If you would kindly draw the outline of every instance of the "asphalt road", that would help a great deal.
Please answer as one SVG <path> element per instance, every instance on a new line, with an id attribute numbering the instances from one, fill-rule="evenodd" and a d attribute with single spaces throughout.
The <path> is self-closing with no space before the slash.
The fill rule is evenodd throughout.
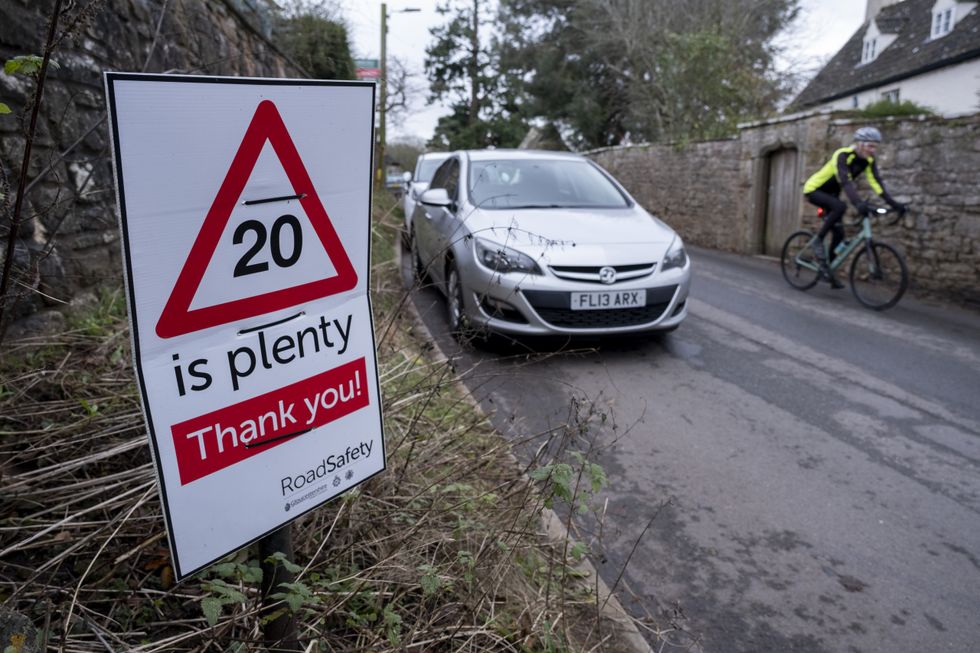
<path id="1" fill-rule="evenodd" d="M 876 313 L 860 307 L 847 290 L 835 292 L 824 284 L 804 294 L 786 286 L 774 261 L 693 250 L 694 275 L 689 319 L 667 337 L 566 343 L 549 341 L 462 349 L 447 335 L 442 296 L 427 290 L 414 292 L 415 304 L 442 351 L 455 358 L 471 390 L 506 436 L 531 440 L 521 448 L 526 457 L 545 437 L 592 410 L 589 431 L 579 430 L 572 448 L 598 447 L 597 459 L 609 476 L 609 485 L 599 498 L 601 517 L 580 519 L 577 535 L 590 544 L 593 560 L 607 582 L 624 590 L 624 605 L 681 648 L 714 652 L 808 651 L 815 652 L 979 651 L 980 643 L 980 314 L 906 299 L 890 312 Z M 526 355 L 529 347 L 545 353 Z"/>

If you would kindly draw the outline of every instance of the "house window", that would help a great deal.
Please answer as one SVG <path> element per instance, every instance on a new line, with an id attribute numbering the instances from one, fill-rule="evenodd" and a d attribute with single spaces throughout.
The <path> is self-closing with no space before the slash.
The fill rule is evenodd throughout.
<path id="1" fill-rule="evenodd" d="M 859 107 L 859 96 L 855 95 L 852 99 L 852 108 L 856 108 L 855 109 Z"/>
<path id="2" fill-rule="evenodd" d="M 875 38 L 865 40 L 862 58 L 862 63 L 869 63 L 875 59 L 877 52 L 877 39 Z"/>
<path id="3" fill-rule="evenodd" d="M 939 11 L 934 14 L 932 34 L 932 38 L 937 38 L 949 33 L 954 25 L 954 7 Z"/>
<path id="4" fill-rule="evenodd" d="M 898 104 L 900 94 L 899 89 L 894 89 L 882 93 L 882 100 L 893 103 Z"/>

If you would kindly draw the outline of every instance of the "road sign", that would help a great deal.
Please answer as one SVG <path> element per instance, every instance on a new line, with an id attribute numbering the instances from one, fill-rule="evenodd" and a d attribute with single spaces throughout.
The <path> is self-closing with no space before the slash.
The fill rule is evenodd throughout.
<path id="1" fill-rule="evenodd" d="M 356 77 L 361 80 L 370 80 L 375 81 L 380 79 L 381 72 L 378 59 L 357 59 L 354 61 Z"/>
<path id="2" fill-rule="evenodd" d="M 136 371 L 154 455 L 177 578 L 183 578 L 384 470 L 385 465 L 379 389 L 368 288 L 374 87 L 372 83 L 201 77 L 106 73 Z"/>

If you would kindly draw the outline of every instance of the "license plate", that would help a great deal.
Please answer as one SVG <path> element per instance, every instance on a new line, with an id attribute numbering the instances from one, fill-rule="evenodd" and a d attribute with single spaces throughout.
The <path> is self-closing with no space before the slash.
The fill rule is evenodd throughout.
<path id="1" fill-rule="evenodd" d="M 572 310 L 599 310 L 643 307 L 646 302 L 646 292 L 643 288 L 639 290 L 610 291 L 574 292 L 570 296 Z"/>

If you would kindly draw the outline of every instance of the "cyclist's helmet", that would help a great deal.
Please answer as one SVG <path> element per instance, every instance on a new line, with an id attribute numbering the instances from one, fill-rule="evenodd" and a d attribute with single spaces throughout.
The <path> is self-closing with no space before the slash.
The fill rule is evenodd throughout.
<path id="1" fill-rule="evenodd" d="M 874 127 L 860 127 L 855 133 L 854 138 L 855 142 L 872 142 L 876 143 L 881 142 L 882 136 L 879 130 Z"/>

